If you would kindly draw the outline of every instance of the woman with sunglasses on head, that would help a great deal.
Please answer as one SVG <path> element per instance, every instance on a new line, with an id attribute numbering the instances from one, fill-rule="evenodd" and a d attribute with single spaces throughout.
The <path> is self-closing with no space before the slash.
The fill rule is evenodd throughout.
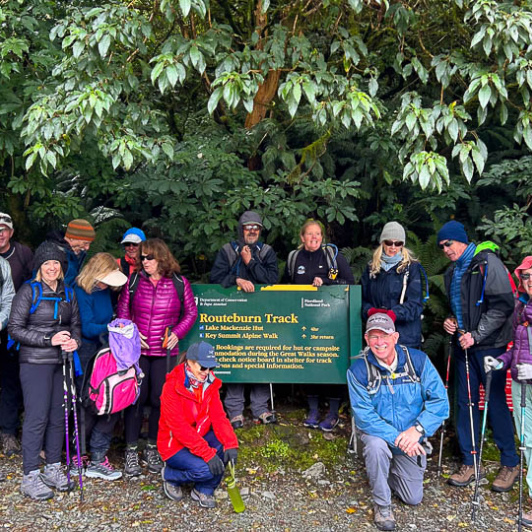
<path id="1" fill-rule="evenodd" d="M 183 498 L 181 486 L 187 483 L 193 483 L 191 498 L 204 508 L 214 508 L 216 505 L 213 494 L 221 481 L 227 462 L 236 463 L 238 452 L 238 440 L 223 407 L 220 397 L 221 381 L 210 371 L 218 366 L 213 346 L 203 341 L 193 344 L 187 349 L 185 361 L 171 372 L 163 388 L 161 399 L 161 415 L 158 438 L 158 448 L 165 463 L 162 473 L 164 494 L 176 503 Z"/>
<path id="2" fill-rule="evenodd" d="M 174 367 L 179 351 L 178 343 L 191 329 L 197 317 L 197 310 L 192 290 L 189 281 L 179 274 L 180 266 L 162 239 L 155 238 L 141 242 L 136 271 L 130 278 L 119 299 L 117 313 L 119 318 L 130 319 L 137 325 L 142 341 L 142 349 L 139 364 L 145 376 L 138 401 L 125 410 L 125 426 L 126 442 L 125 465 L 124 474 L 129 477 L 141 475 L 138 452 L 138 440 L 142 423 L 144 405 L 149 402 L 151 409 L 149 418 L 148 441 L 143 454 L 143 461 L 152 473 L 160 472 L 162 465 L 156 446 L 160 409 L 160 397 L 167 371 L 167 353 Z"/>
<path id="3" fill-rule="evenodd" d="M 118 263 L 123 273 L 128 277 L 136 270 L 138 257 L 141 243 L 146 240 L 145 234 L 140 228 L 132 227 L 124 233 L 121 243 L 124 247 L 125 255 L 117 260 Z"/>
<path id="4" fill-rule="evenodd" d="M 421 317 L 423 309 L 423 295 L 421 273 L 421 266 L 410 251 L 405 246 L 406 235 L 405 229 L 396 221 L 385 224 L 379 239 L 379 244 L 361 278 L 362 292 L 362 320 L 367 320 L 367 312 L 372 308 L 379 308 L 393 311 L 396 316 L 395 326 L 399 335 L 399 342 L 407 347 L 420 348 L 422 340 L 421 325 Z"/>

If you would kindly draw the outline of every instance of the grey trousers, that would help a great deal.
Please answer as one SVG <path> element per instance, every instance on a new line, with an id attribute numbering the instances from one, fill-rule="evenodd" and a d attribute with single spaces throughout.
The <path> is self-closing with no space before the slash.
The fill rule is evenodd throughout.
<path id="1" fill-rule="evenodd" d="M 243 414 L 245 403 L 245 383 L 226 384 L 226 395 L 224 401 L 224 405 L 227 411 L 229 419 L 233 419 L 236 416 Z M 270 397 L 270 389 L 269 384 L 251 384 L 250 401 L 250 407 L 254 418 L 258 418 L 262 414 L 268 411 L 268 401 Z"/>
<path id="2" fill-rule="evenodd" d="M 411 505 L 418 505 L 423 499 L 423 480 L 426 467 L 426 456 L 415 457 L 393 454 L 387 442 L 381 438 L 361 433 L 361 439 L 363 446 L 363 454 L 370 485 L 372 492 L 374 503 L 380 506 L 391 506 L 392 489 L 404 503 Z"/>

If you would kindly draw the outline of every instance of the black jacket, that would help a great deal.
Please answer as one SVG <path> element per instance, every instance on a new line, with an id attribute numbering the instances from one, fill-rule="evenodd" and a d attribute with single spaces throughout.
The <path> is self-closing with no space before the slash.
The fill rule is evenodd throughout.
<path id="1" fill-rule="evenodd" d="M 495 253 L 485 250 L 475 255 L 461 279 L 461 301 L 464 327 L 466 331 L 471 333 L 475 343 L 471 349 L 481 349 L 503 347 L 511 340 L 512 332 L 512 317 L 515 300 L 510 283 L 507 269 Z M 455 264 L 452 264 L 445 273 L 444 281 L 447 294 L 450 299 L 450 290 Z M 482 298 L 482 290 L 485 283 L 484 294 Z"/>
<path id="2" fill-rule="evenodd" d="M 35 302 L 32 288 L 29 283 L 23 284 L 13 301 L 8 328 L 9 335 L 20 344 L 19 357 L 21 363 L 46 364 L 62 363 L 61 350 L 58 346 L 51 346 L 51 337 L 58 332 L 65 330 L 69 331 L 74 339 L 81 345 L 81 325 L 78 307 L 73 290 L 69 296 L 70 301 L 66 302 L 65 286 L 63 282 L 59 281 L 55 292 L 43 282 L 41 284 L 43 291 L 42 297 L 60 297 L 61 301 L 57 303 L 57 317 L 54 317 L 56 301 L 42 299 L 32 315 L 29 311 Z"/>

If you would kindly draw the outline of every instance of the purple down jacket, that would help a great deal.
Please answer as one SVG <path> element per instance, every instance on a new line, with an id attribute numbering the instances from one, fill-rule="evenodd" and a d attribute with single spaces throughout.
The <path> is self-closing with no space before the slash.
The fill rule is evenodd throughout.
<path id="1" fill-rule="evenodd" d="M 151 349 L 142 349 L 141 354 L 148 356 L 166 356 L 166 351 L 162 346 L 162 340 L 166 327 L 172 326 L 172 330 L 180 340 L 184 338 L 195 322 L 197 315 L 197 309 L 190 283 L 183 276 L 184 288 L 184 312 L 178 324 L 181 304 L 172 279 L 163 276 L 155 286 L 144 272 L 140 272 L 139 281 L 131 306 L 128 285 L 122 291 L 118 302 L 117 313 L 118 318 L 129 319 L 136 324 L 141 334 L 147 337 L 146 341 Z M 170 352 L 173 357 L 179 353 L 179 345 Z"/>
<path id="2" fill-rule="evenodd" d="M 512 379 L 518 382 L 516 365 L 520 363 L 525 363 L 532 364 L 532 360 L 531 347 L 529 341 L 528 330 L 532 325 L 532 299 L 525 300 L 527 296 L 521 295 L 516 305 L 513 317 L 513 346 L 506 352 L 497 358 L 504 363 L 504 369 L 511 368 Z"/>

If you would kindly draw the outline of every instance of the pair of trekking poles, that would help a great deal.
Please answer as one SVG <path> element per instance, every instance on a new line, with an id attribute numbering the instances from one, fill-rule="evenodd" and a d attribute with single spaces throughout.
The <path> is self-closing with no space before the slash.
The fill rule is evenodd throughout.
<path id="1" fill-rule="evenodd" d="M 470 382 L 470 370 L 468 349 L 463 349 L 465 358 L 466 379 L 468 396 L 468 403 L 470 423 L 470 428 L 473 462 L 475 474 L 475 488 L 472 503 L 472 521 L 475 523 L 478 509 L 480 505 L 479 500 L 479 492 L 481 473 L 481 463 L 486 431 L 489 402 L 493 374 L 491 369 L 486 375 L 486 379 L 483 416 L 481 428 L 480 443 L 477 460 L 476 442 L 475 435 L 473 417 L 473 407 Z M 523 499 L 523 483 L 524 453 L 526 449 L 524 439 L 524 428 L 526 401 L 526 382 L 521 383 L 521 395 L 520 406 L 521 410 L 520 441 L 519 501 L 518 520 L 518 530 L 522 531 Z M 438 462 L 438 470 L 441 474 L 442 468 L 443 441 L 446 429 L 446 421 L 444 421 L 441 428 L 439 455 Z M 449 343 L 449 350 L 447 359 L 446 378 L 445 387 L 448 391 L 450 374 L 450 366 L 453 340 L 453 336 L 450 334 Z M 459 330 L 460 335 L 466 332 Z"/>

